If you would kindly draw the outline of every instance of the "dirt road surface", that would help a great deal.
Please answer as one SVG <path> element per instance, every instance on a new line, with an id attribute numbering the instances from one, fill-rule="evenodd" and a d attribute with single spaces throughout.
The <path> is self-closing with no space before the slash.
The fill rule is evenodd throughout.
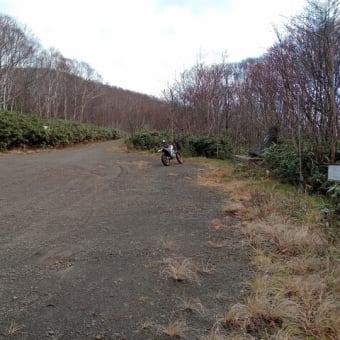
<path id="1" fill-rule="evenodd" d="M 167 339 L 174 322 L 179 322 L 185 339 L 202 339 L 231 304 L 240 300 L 245 296 L 246 283 L 250 276 L 249 252 L 237 228 L 224 223 L 223 207 L 226 197 L 215 189 L 199 186 L 195 178 L 206 171 L 203 166 L 190 164 L 163 166 L 158 158 L 134 153 L 115 152 L 118 141 L 94 145 L 28 154 L 0 154 L 0 339 Z M 178 263 L 188 270 L 187 277 L 175 277 L 171 272 Z"/>

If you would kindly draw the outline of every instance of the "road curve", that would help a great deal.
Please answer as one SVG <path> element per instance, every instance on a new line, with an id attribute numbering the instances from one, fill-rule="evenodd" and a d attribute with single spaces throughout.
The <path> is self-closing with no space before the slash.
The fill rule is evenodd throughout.
<path id="1" fill-rule="evenodd" d="M 219 315 L 232 303 L 240 300 L 244 296 L 246 283 L 250 276 L 249 253 L 236 227 L 224 225 L 223 204 L 226 197 L 214 189 L 198 186 L 195 179 L 204 168 L 191 164 L 163 166 L 158 158 L 133 153 L 115 152 L 116 141 L 101 144 L 27 154 L 0 154 L 0 338 L 33 339 L 162 339 L 165 326 L 173 319 L 183 319 L 187 322 L 186 338 L 195 339 L 207 334 Z M 201 270 L 198 281 L 176 282 L 167 277 L 165 267 L 169 259 L 188 259 L 202 268 L 212 268 L 209 274 Z M 180 304 L 184 300 L 200 301 L 202 312 L 189 314 Z M 218 231 L 212 227 L 219 222 L 222 228 Z"/>

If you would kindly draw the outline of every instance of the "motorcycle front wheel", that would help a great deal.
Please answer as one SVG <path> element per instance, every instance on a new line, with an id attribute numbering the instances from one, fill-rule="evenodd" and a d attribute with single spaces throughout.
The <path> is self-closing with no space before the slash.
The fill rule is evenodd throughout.
<path id="1" fill-rule="evenodd" d="M 161 156 L 161 161 L 164 166 L 169 166 L 170 164 L 170 157 L 164 154 Z"/>
<path id="2" fill-rule="evenodd" d="M 183 158 L 180 152 L 176 152 L 176 158 L 179 164 L 183 164 Z"/>

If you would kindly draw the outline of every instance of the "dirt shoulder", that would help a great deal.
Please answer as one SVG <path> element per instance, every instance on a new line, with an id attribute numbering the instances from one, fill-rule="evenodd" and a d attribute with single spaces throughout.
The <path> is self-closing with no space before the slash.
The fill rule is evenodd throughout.
<path id="1" fill-rule="evenodd" d="M 200 339 L 210 331 L 217 319 L 234 303 L 243 299 L 251 273 L 249 251 L 237 228 L 226 222 L 223 209 L 227 197 L 216 189 L 197 185 L 196 176 L 207 171 L 204 167 L 191 164 L 163 166 L 158 159 L 149 156 L 115 151 L 116 141 L 92 146 L 25 155 L 0 155 L 0 338 L 31 339 L 162 339 L 177 325 L 181 328 L 186 339 Z"/>

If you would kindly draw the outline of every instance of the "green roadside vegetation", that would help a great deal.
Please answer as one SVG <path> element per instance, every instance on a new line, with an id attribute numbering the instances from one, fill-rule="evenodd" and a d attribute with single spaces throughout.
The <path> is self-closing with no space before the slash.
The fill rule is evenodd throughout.
<path id="1" fill-rule="evenodd" d="M 301 150 L 297 150 L 290 140 L 284 140 L 267 149 L 263 155 L 261 163 L 266 170 L 283 183 L 291 184 L 311 193 L 315 193 L 332 196 L 335 202 L 340 199 L 340 185 L 337 185 L 333 182 L 327 180 L 328 166 L 329 160 L 326 152 L 321 152 L 319 146 L 307 141 L 301 142 Z M 176 134 L 174 137 L 170 132 L 148 131 L 142 131 L 129 137 L 126 142 L 130 147 L 139 150 L 147 150 L 154 151 L 162 143 L 163 138 L 168 142 L 173 141 L 185 157 L 204 157 L 213 159 L 228 160 L 232 160 L 235 153 L 235 147 L 230 139 L 227 135 L 209 135 Z M 340 164 L 340 151 L 336 155 Z M 340 214 L 340 203 L 336 208 Z M 245 148 L 243 152 L 248 152 Z"/>
<path id="2" fill-rule="evenodd" d="M 109 140 L 118 138 L 122 135 L 118 130 L 104 127 L 100 127 L 90 124 L 86 124 L 73 121 L 58 119 L 47 119 L 31 114 L 26 114 L 15 112 L 2 111 L 0 114 L 0 151 L 7 151 L 16 148 L 21 148 L 25 147 L 32 148 L 51 148 L 89 142 Z"/>
<path id="3" fill-rule="evenodd" d="M 171 132 L 149 131 L 143 131 L 134 134 L 127 139 L 127 144 L 138 150 L 153 150 L 162 144 L 163 139 L 167 142 L 174 141 L 177 149 L 181 151 L 185 157 L 202 157 L 224 159 L 229 159 L 232 157 L 233 151 L 232 145 L 228 136 L 218 136 L 214 135 L 210 136 L 203 135 L 183 134 L 177 134 L 176 136 L 172 136 Z"/>

